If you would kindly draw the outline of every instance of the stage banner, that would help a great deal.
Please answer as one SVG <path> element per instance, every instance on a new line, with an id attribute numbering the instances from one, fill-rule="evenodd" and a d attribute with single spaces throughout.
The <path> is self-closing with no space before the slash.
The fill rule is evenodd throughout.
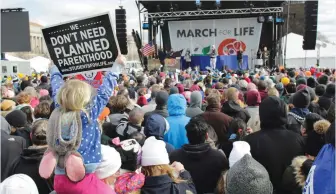
<path id="1" fill-rule="evenodd" d="M 261 33 L 262 24 L 257 22 L 257 17 L 253 18 L 247 18 L 225 19 L 203 20 L 175 21 L 169 21 L 168 24 L 172 50 L 183 50 L 182 56 L 184 56 L 186 49 L 190 49 L 192 55 L 210 55 L 211 46 L 214 45 L 217 50 L 218 55 L 236 55 L 238 50 L 243 49 L 243 55 L 248 55 L 249 57 L 258 51 Z"/>
<path id="2" fill-rule="evenodd" d="M 42 31 L 49 53 L 51 59 L 63 75 L 72 75 L 84 72 L 99 71 L 105 70 L 112 67 L 113 63 L 118 55 L 117 40 L 113 31 L 110 18 L 109 13 L 104 13 L 96 16 L 83 18 L 81 19 L 53 26 L 45 27 Z"/>

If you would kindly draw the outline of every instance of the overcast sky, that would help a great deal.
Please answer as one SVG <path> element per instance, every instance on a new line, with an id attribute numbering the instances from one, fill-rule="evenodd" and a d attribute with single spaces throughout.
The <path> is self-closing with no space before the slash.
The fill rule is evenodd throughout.
<path id="1" fill-rule="evenodd" d="M 52 25 L 81 17 L 114 10 L 120 6 L 120 0 L 2 0 L 1 8 L 7 8 L 22 7 L 29 11 L 30 15 L 30 21 L 39 23 L 45 26 L 48 25 Z M 336 42 L 336 0 L 319 0 L 319 14 L 318 31 L 327 36 L 328 36 L 331 41 Z M 128 32 L 130 33 L 132 29 L 139 29 L 139 21 L 137 8 L 134 0 L 121 0 L 122 4 L 126 10 L 127 14 L 127 22 Z M 114 15 L 113 11 L 111 15 Z"/>

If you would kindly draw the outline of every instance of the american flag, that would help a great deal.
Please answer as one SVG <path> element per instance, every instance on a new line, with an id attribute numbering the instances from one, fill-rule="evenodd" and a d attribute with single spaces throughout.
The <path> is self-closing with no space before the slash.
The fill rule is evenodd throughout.
<path id="1" fill-rule="evenodd" d="M 145 45 L 145 46 L 141 48 L 141 52 L 142 52 L 144 56 L 148 56 L 154 52 L 155 50 L 155 48 L 153 44 L 151 43 L 153 42 L 149 42 L 149 43 Z"/>

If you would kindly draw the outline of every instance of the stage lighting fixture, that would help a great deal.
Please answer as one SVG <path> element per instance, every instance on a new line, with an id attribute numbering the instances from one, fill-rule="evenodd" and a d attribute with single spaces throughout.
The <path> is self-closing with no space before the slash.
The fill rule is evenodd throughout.
<path id="1" fill-rule="evenodd" d="M 258 16 L 258 23 L 264 23 L 265 21 L 265 17 L 263 16 Z"/>
<path id="2" fill-rule="evenodd" d="M 164 25 L 164 20 L 160 20 L 160 22 L 159 23 L 162 28 Z"/>
<path id="3" fill-rule="evenodd" d="M 269 23 L 273 22 L 273 16 L 268 16 L 267 18 L 267 22 L 271 22 Z"/>
<path id="4" fill-rule="evenodd" d="M 157 24 L 158 24 L 156 20 L 153 21 L 153 26 L 157 26 Z"/>

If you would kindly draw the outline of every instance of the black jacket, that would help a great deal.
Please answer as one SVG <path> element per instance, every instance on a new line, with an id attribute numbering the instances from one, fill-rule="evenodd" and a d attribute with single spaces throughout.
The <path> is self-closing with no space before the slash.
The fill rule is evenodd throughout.
<path id="1" fill-rule="evenodd" d="M 247 123 L 250 118 L 250 116 L 246 109 L 241 108 L 238 104 L 233 101 L 228 101 L 223 104 L 221 111 L 222 112 L 233 118 L 239 118 L 246 122 Z"/>
<path id="2" fill-rule="evenodd" d="M 320 107 L 327 111 L 330 107 L 332 102 L 333 96 L 327 95 L 329 94 L 324 94 L 323 96 L 319 97 L 319 99 L 318 103 Z"/>
<path id="3" fill-rule="evenodd" d="M 167 175 L 155 176 L 147 177 L 146 176 L 144 185 L 141 189 L 141 194 L 186 194 L 187 192 L 188 191 L 192 193 L 192 194 L 196 194 L 196 190 L 194 184 L 191 179 L 191 177 L 188 171 L 183 171 L 185 172 L 180 173 L 180 177 L 184 180 L 186 180 L 185 182 L 179 183 L 174 183 L 172 179 Z"/>
<path id="4" fill-rule="evenodd" d="M 31 139 L 30 136 L 30 129 L 31 131 L 30 127 L 25 127 L 21 129 L 18 129 L 13 133 L 10 135 L 19 136 L 25 139 L 26 145 L 25 147 L 28 147 L 32 145 Z"/>
<path id="5" fill-rule="evenodd" d="M 315 113 L 323 117 L 324 118 L 328 117 L 327 116 L 327 110 L 324 110 L 326 109 L 320 107 L 318 103 L 312 102 L 311 102 L 308 108 L 311 113 Z"/>
<path id="6" fill-rule="evenodd" d="M 36 184 L 39 191 L 39 193 L 50 193 L 53 189 L 52 183 L 53 183 L 52 179 L 48 180 L 46 180 L 40 177 L 39 172 L 39 165 L 43 156 L 43 155 L 47 148 L 35 148 L 29 147 L 31 148 L 24 149 L 23 152 L 20 157 L 17 158 L 14 162 L 12 166 L 11 175 L 21 173 L 21 174 L 25 174 L 32 178 Z"/>
<path id="7" fill-rule="evenodd" d="M 229 167 L 228 161 L 222 152 L 211 148 L 209 144 L 205 143 L 204 144 L 194 145 L 186 144 L 180 149 L 175 151 L 170 154 L 170 161 L 172 162 L 177 161 L 182 163 L 187 171 L 190 172 L 192 178 L 194 182 L 198 194 L 209 193 L 213 193 L 222 172 L 228 169 Z"/>
<path id="8" fill-rule="evenodd" d="M 26 143 L 24 139 L 21 137 L 16 136 L 8 135 L 5 131 L 1 130 L 1 156 L 2 154 L 1 161 L 1 182 L 5 179 L 10 176 L 10 170 L 13 163 L 20 155 L 25 147 L 26 147 Z"/>
<path id="9" fill-rule="evenodd" d="M 261 124 L 261 130 L 249 135 L 244 139 L 251 145 L 251 153 L 254 158 L 266 168 L 270 176 L 270 179 L 277 194 L 283 194 L 281 184 L 282 180 L 282 176 L 287 167 L 291 164 L 292 159 L 297 156 L 304 154 L 304 140 L 300 135 L 286 129 L 287 115 L 286 106 L 284 102 L 277 97 L 268 97 L 262 102 L 259 108 L 259 112 Z"/>

